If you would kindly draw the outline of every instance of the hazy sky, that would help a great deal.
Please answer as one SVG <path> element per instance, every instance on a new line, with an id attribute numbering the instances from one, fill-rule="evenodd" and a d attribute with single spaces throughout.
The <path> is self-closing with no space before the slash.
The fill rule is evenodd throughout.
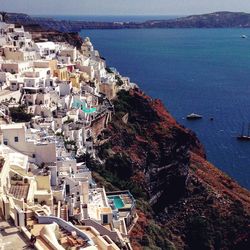
<path id="1" fill-rule="evenodd" d="M 29 14 L 48 14 L 91 15 L 155 15 L 159 14 L 161 15 L 192 14 L 213 12 L 221 10 L 250 12 L 250 0 L 0 0 L 0 10 L 12 12 L 21 12 Z"/>

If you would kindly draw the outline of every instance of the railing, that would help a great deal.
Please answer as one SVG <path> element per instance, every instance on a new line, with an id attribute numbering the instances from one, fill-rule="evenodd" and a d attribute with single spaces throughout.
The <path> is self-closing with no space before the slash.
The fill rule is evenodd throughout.
<path id="1" fill-rule="evenodd" d="M 89 219 L 85 219 L 80 222 L 84 223 L 84 225 L 93 227 L 94 228 L 102 235 L 106 235 L 110 237 L 114 242 L 118 242 L 118 241 L 122 240 L 117 232 L 108 230 L 107 228 L 102 225 L 98 223 L 93 220 Z M 121 235 L 126 237 L 128 235 L 122 234 Z"/>
<path id="2" fill-rule="evenodd" d="M 95 245 L 93 241 L 84 233 L 76 227 L 70 223 L 69 223 L 64 220 L 63 219 L 52 216 L 41 216 L 37 215 L 36 217 L 37 217 L 39 224 L 48 224 L 55 222 L 60 226 L 69 232 L 75 231 L 77 234 L 85 240 L 86 240 L 89 245 L 93 246 Z"/>

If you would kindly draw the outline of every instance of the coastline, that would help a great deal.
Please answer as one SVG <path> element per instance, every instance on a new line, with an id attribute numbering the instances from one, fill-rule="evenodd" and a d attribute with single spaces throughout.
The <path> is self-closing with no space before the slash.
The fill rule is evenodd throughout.
<path id="1" fill-rule="evenodd" d="M 202 145 L 195 133 L 176 122 L 160 100 L 151 98 L 140 89 L 131 84 L 129 90 L 120 90 L 117 94 L 109 108 L 115 111 L 107 125 L 99 134 L 95 148 L 98 158 L 90 157 L 86 154 L 84 159 L 86 164 L 93 173 L 98 185 L 104 186 L 108 193 L 118 190 L 130 190 L 132 195 L 136 198 L 138 218 L 132 230 L 129 234 L 134 250 L 141 249 L 233 249 L 238 250 L 249 249 L 250 243 L 250 200 L 249 192 L 212 165 L 206 161 L 206 155 Z M 66 34 L 54 31 L 49 32 L 40 30 L 37 26 L 35 33 L 38 40 L 42 38 L 58 41 L 68 42 L 76 46 L 82 42 L 81 38 L 75 33 Z M 92 46 L 88 37 L 84 43 Z M 76 123 L 68 119 L 65 123 Z M 117 82 L 122 81 L 118 76 Z M 95 132 L 99 132 L 98 125 Z M 103 69 L 108 72 L 108 68 Z"/>
<path id="2" fill-rule="evenodd" d="M 241 12 L 232 12 L 222 11 L 213 13 L 198 15 L 192 15 L 183 17 L 179 17 L 171 19 L 159 20 L 149 20 L 141 22 L 137 21 L 111 21 L 107 22 L 89 21 L 60 20 L 54 19 L 50 17 L 33 17 L 25 14 L 11 13 L 7 13 L 6 20 L 11 23 L 18 23 L 22 25 L 38 25 L 48 30 L 55 30 L 63 32 L 79 32 L 85 29 L 144 29 L 165 28 L 169 29 L 178 28 L 242 28 L 250 28 L 250 14 Z"/>

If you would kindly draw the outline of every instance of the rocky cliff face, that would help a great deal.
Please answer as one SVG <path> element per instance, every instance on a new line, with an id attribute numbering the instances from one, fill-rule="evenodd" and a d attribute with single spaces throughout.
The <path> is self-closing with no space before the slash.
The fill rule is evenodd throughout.
<path id="1" fill-rule="evenodd" d="M 56 31 L 50 30 L 50 31 L 44 28 L 39 25 L 24 25 L 25 30 L 31 33 L 34 41 L 37 42 L 48 40 L 48 41 L 61 42 L 67 43 L 77 48 L 78 49 L 80 49 L 83 42 L 83 41 L 80 35 L 76 32 L 67 33 Z"/>
<path id="2" fill-rule="evenodd" d="M 74 32 L 74 30 L 66 30 L 69 32 L 65 32 L 65 30 L 58 24 L 61 28 L 61 29 L 56 26 L 53 27 L 53 20 L 44 18 L 40 19 L 36 19 L 24 14 L 7 13 L 5 19 L 6 17 L 6 22 L 13 23 L 17 25 L 21 25 L 24 26 L 25 30 L 31 33 L 32 37 L 35 42 L 43 41 L 47 40 L 57 42 L 64 42 L 76 47 L 80 49 L 83 42 L 82 38 L 81 37 L 78 32 Z"/>
<path id="3" fill-rule="evenodd" d="M 160 100 L 153 100 L 139 91 L 131 91 L 130 94 L 124 92 L 120 93 L 120 97 L 119 101 L 115 103 L 116 111 L 116 115 L 108 130 L 108 150 L 112 150 L 112 154 L 108 154 L 105 150 L 106 144 L 101 149 L 103 159 L 110 156 L 114 157 L 120 154 L 122 157 L 127 159 L 128 163 L 131 167 L 130 172 L 127 172 L 127 177 L 136 182 L 145 192 L 151 204 L 159 208 L 163 205 L 162 201 L 177 199 L 184 192 L 189 172 L 190 151 L 193 151 L 205 158 L 205 154 L 202 146 L 194 134 L 178 124 L 165 109 Z M 123 121 L 126 116 L 127 121 Z M 167 191 L 172 189 L 172 192 Z"/>
<path id="4" fill-rule="evenodd" d="M 136 249 L 250 249 L 250 227 L 250 218 L 249 214 L 250 208 L 250 199 L 249 192 L 241 187 L 227 176 L 206 161 L 204 149 L 194 133 L 179 125 L 166 110 L 161 101 L 151 99 L 139 90 L 134 90 L 129 93 L 123 91 L 119 93 L 119 98 L 114 102 L 116 113 L 112 122 L 100 138 L 99 155 L 104 162 L 102 166 L 92 165 L 94 171 L 98 172 L 113 186 L 107 185 L 107 188 L 129 188 L 138 200 L 138 212 L 140 216 L 139 221 L 130 235 Z"/>

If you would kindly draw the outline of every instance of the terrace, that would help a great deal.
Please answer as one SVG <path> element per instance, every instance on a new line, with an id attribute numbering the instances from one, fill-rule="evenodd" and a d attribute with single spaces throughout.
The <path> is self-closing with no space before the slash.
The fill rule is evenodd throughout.
<path id="1" fill-rule="evenodd" d="M 113 210 L 129 210 L 133 209 L 135 205 L 135 201 L 133 197 L 129 191 L 120 191 L 116 192 L 111 192 L 107 193 L 107 197 L 110 205 Z"/>
<path id="2" fill-rule="evenodd" d="M 22 185 L 18 184 L 16 185 L 11 185 L 9 192 L 9 194 L 14 195 L 12 196 L 16 198 L 17 199 L 22 199 L 22 198 L 26 199 L 28 194 L 29 189 L 29 185 L 28 184 L 24 184 Z"/>
<path id="3" fill-rule="evenodd" d="M 67 249 L 69 246 L 70 248 L 71 249 L 79 249 L 79 247 L 85 248 L 86 247 L 92 246 L 92 248 L 95 244 L 94 243 L 89 236 L 70 223 L 69 223 L 64 220 L 63 219 L 52 216 L 44 216 L 38 215 L 37 217 L 39 225 L 43 224 L 48 228 L 44 229 L 44 228 L 39 231 L 39 235 L 49 244 L 54 246 L 56 246 L 52 244 L 54 243 Z"/>
<path id="4" fill-rule="evenodd" d="M 0 230 L 1 228 L 0 235 L 0 249 L 24 249 L 28 246 L 29 242 L 20 232 L 18 228 L 13 225 L 12 223 L 5 221 L 4 222 L 1 216 L 0 217 Z"/>
<path id="5" fill-rule="evenodd" d="M 113 213 L 108 203 L 106 196 L 105 190 L 100 188 L 97 189 L 94 189 L 90 191 L 90 194 L 88 206 L 88 211 L 89 217 L 99 221 L 101 220 L 101 214 Z"/>
<path id="6" fill-rule="evenodd" d="M 54 232 L 56 237 L 57 232 L 58 234 L 58 248 L 60 245 L 65 249 L 74 249 L 85 248 L 89 246 L 88 242 L 82 238 L 78 236 L 77 235 L 75 231 L 70 232 L 59 226 L 58 228 L 59 230 Z M 55 242 L 52 241 L 53 237 L 50 233 L 49 228 L 54 224 L 36 224 L 31 231 L 32 234 L 35 235 L 40 246 L 43 246 L 44 249 L 54 249 L 50 246 Z M 54 247 L 56 247 L 55 244 Z"/>

